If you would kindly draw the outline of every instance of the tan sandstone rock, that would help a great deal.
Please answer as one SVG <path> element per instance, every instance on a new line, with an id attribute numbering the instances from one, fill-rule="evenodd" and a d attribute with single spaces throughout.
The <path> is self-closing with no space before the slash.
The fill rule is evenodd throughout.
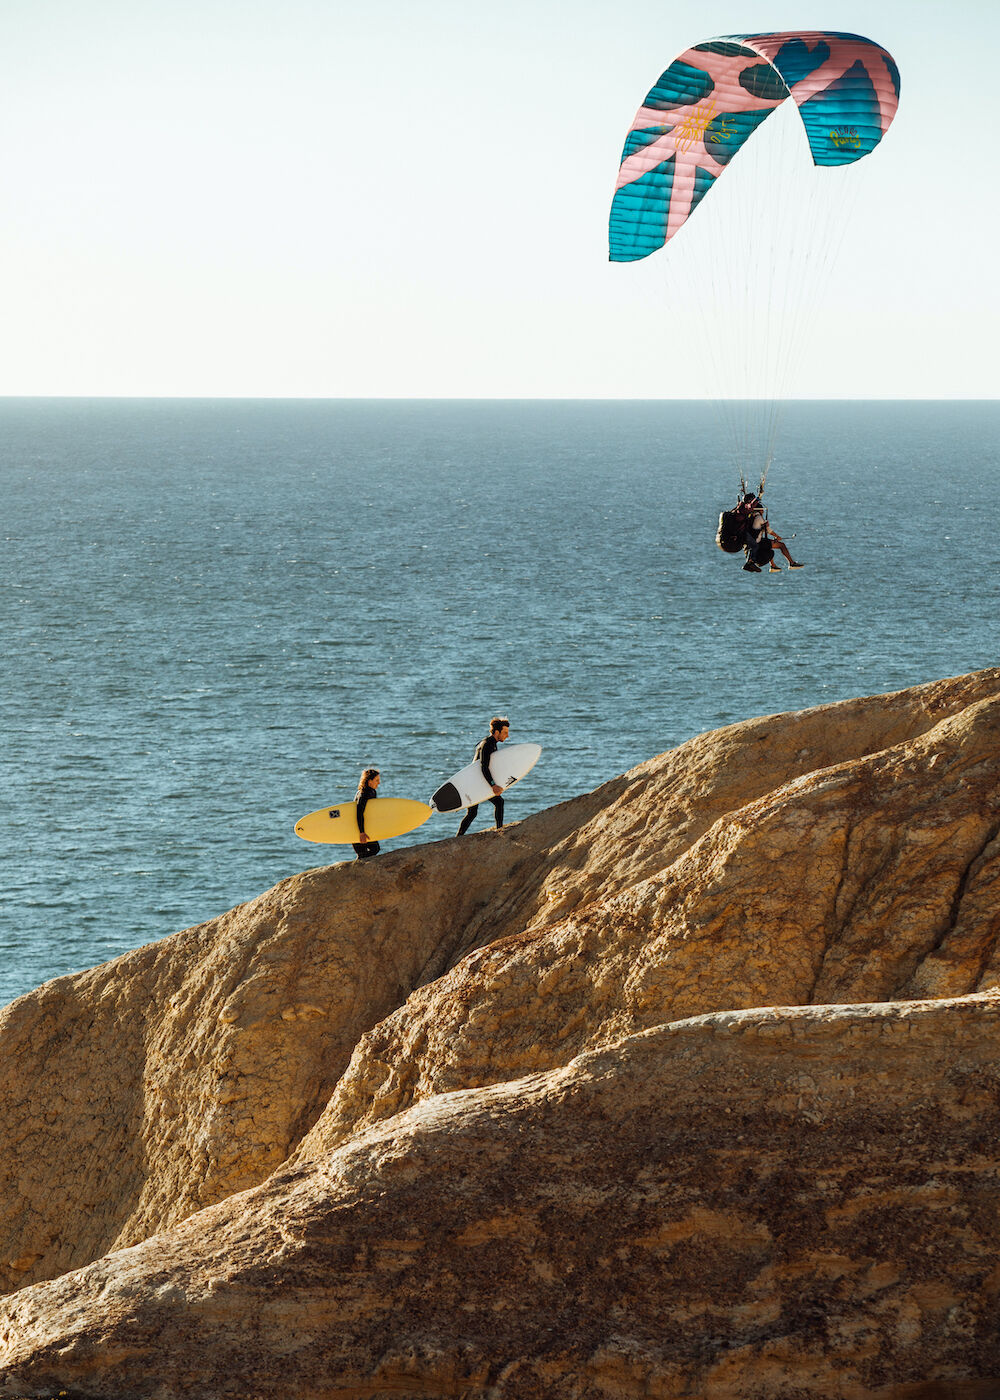
<path id="1" fill-rule="evenodd" d="M 1000 1262 L 997 1179 L 1000 1168 L 1000 996 L 990 995 L 938 1002 L 717 1013 L 636 1034 L 558 1069 L 484 1089 L 437 1096 L 355 1138 L 323 1161 L 281 1169 L 264 1185 L 194 1216 L 173 1230 L 11 1298 L 0 1314 L 3 1393 L 138 1397 L 170 1396 L 505 1400 L 704 1396 L 717 1400 L 815 1396 L 856 1400 L 947 1399 L 969 1378 L 1000 1384 L 997 1320 Z"/>
<path id="2" fill-rule="evenodd" d="M 0 1367 L 14 1368 L 25 1385 L 81 1385 L 88 1394 L 132 1393 L 127 1317 L 111 1279 L 129 1278 L 136 1316 L 166 1330 L 140 1345 L 170 1395 L 220 1395 L 201 1350 L 226 1351 L 217 1332 L 177 1332 L 179 1315 L 202 1316 L 192 1302 L 149 1313 L 150 1268 L 177 1279 L 215 1247 L 266 1273 L 267 1232 L 300 1190 L 324 1219 L 330 1162 L 363 1162 L 356 1192 L 330 1208 L 347 1229 L 361 1202 L 377 1216 L 393 1144 L 428 1130 L 440 1155 L 413 1189 L 426 1196 L 435 1170 L 458 1175 L 490 1210 L 486 1148 L 449 1160 L 442 1141 L 496 1111 L 519 1142 L 536 1131 L 517 1105 L 540 1104 L 575 1138 L 563 1075 L 622 1056 L 622 1114 L 627 1116 L 637 1046 L 690 1018 L 742 1008 L 884 1002 L 843 1013 L 769 1012 L 766 1035 L 794 1045 L 802 1025 L 823 1025 L 820 1078 L 877 1021 L 879 1038 L 913 1033 L 911 1001 L 941 998 L 953 1027 L 976 1025 L 977 1073 L 989 1077 L 983 1039 L 994 1025 L 994 1001 L 971 995 L 1000 985 L 997 899 L 1000 809 L 1000 670 L 882 696 L 752 721 L 697 738 L 591 793 L 522 822 L 500 837 L 487 833 L 303 874 L 219 919 L 79 976 L 59 979 L 0 1012 L 0 1277 L 20 1293 L 0 1314 Z M 416 1347 L 411 1379 L 386 1360 L 388 1381 L 358 1380 L 393 1328 L 357 1352 L 314 1336 L 306 1348 L 353 1380 L 301 1383 L 296 1396 L 487 1395 L 454 1357 L 442 1370 Z M 499 1395 L 676 1395 L 674 1373 L 631 1342 L 641 1383 L 618 1358 L 599 1383 L 590 1369 L 532 1360 L 521 1380 L 502 1379 L 482 1338 L 472 1348 Z M 230 1374 L 249 1396 L 280 1348 L 275 1326 L 242 1318 L 248 1299 L 217 1260 L 210 1292 L 248 1349 Z M 723 1083 L 712 1071 L 701 1111 L 689 1094 L 687 1132 L 696 1140 L 732 1112 L 757 1121 L 762 1100 L 741 1106 L 743 1078 Z M 276 1270 L 292 1336 L 315 1303 L 329 1333 L 362 1325 L 341 1316 L 338 1287 L 301 1294 Z M 567 1159 L 550 1144 L 531 1166 L 531 1190 L 579 1193 L 590 1146 Z M 984 1321 L 964 1372 L 948 1350 L 949 1385 L 979 1383 L 996 1340 Z M 688 1324 L 704 1354 L 739 1321 L 693 1302 Z M 933 1096 L 909 1060 L 898 1113 L 923 1115 Z M 65 1290 L 79 1286 L 88 1361 L 77 1368 Z M 753 1390 L 698 1390 L 706 1374 L 677 1359 L 686 1394 L 754 1394 Z M 918 1317 L 913 1355 L 935 1356 Z M 91 1268 L 46 1287 L 23 1287 L 95 1261 Z M 856 1089 L 872 1113 L 880 1096 L 860 1076 Z M 702 1182 L 712 1212 L 729 1187 Z M 982 1156 L 970 1173 L 978 1192 L 991 1172 Z M 504 1281 L 493 1313 L 518 1306 Z M 850 1341 L 826 1349 L 859 1366 Z M 630 1283 L 618 1271 L 619 1306 L 628 1311 Z M 355 1262 L 360 1291 L 380 1284 Z M 790 1125 L 778 1115 L 775 1130 L 786 1153 Z M 543 1325 L 564 1331 L 567 1303 Z M 863 1366 L 855 1395 L 876 1394 Z M 404 1290 L 397 1308 L 423 1312 Z M 508 1182 L 498 1219 L 517 1196 Z M 486 1308 L 481 1296 L 456 1307 Z"/>
<path id="3" fill-rule="evenodd" d="M 7 1290 L 80 1266 L 108 1250 L 130 1244 L 219 1199 L 258 1183 L 280 1165 L 323 1108 L 361 1033 L 397 1006 L 420 980 L 441 974 L 475 914 L 510 869 L 509 851 L 495 848 L 469 867 L 466 884 L 444 901 L 437 873 L 449 865 L 433 847 L 430 855 L 404 852 L 363 870 L 353 863 L 304 873 L 212 922 L 145 947 L 85 974 L 60 978 L 0 1011 L 0 1276 Z"/>
<path id="4" fill-rule="evenodd" d="M 1000 903 L 1000 696 L 992 694 L 909 740 L 867 756 L 807 773 L 722 816 L 683 853 L 617 894 L 599 896 L 568 917 L 497 940 L 462 960 L 449 974 L 415 992 L 404 1005 L 363 1037 L 328 1106 L 300 1148 L 300 1155 L 327 1151 L 364 1125 L 390 1115 L 429 1094 L 480 1085 L 565 1063 L 568 1057 L 642 1029 L 723 1008 L 882 1000 L 977 991 L 997 984 Z"/>

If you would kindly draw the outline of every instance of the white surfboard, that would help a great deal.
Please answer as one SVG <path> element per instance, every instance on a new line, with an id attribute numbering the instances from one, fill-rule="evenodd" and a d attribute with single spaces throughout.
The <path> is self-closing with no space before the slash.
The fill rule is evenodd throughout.
<path id="1" fill-rule="evenodd" d="M 475 760 L 437 789 L 429 800 L 432 808 L 439 812 L 450 812 L 476 805 L 494 796 L 492 789 L 485 779 L 479 761 Z M 534 743 L 504 744 L 493 754 L 489 766 L 497 784 L 505 790 L 522 778 L 533 768 L 542 752 L 541 746 Z"/>

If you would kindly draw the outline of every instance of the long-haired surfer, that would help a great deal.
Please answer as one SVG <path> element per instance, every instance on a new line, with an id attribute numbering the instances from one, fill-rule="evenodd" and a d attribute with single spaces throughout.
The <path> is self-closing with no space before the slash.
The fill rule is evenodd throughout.
<path id="1" fill-rule="evenodd" d="M 502 796 L 503 788 L 495 780 L 490 769 L 490 762 L 499 745 L 507 739 L 509 731 L 509 719 L 497 716 L 491 720 L 490 732 L 476 747 L 474 758 L 480 765 L 483 776 L 492 789 L 494 795 L 489 800 L 495 808 L 495 826 L 498 831 L 503 827 L 504 804 Z M 468 808 L 456 835 L 462 836 L 471 825 L 479 810 L 479 803 Z"/>
<path id="2" fill-rule="evenodd" d="M 364 814 L 369 801 L 375 799 L 380 781 L 380 771 L 370 766 L 362 772 L 356 796 L 356 814 L 360 836 L 360 843 L 352 843 L 358 860 L 368 859 L 378 854 L 380 850 L 380 843 L 369 841 L 365 829 Z"/>

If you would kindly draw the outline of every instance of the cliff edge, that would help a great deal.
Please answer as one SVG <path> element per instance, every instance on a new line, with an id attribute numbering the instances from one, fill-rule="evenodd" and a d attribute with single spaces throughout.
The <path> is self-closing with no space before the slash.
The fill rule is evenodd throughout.
<path id="1" fill-rule="evenodd" d="M 55 980 L 0 1012 L 0 1281 L 0 1392 L 5 1395 L 366 1397 L 844 1396 L 848 1400 L 1000 1396 L 1000 1226 L 996 1225 L 1000 987 L 1000 669 L 901 692 L 755 720 L 700 736 L 594 791 L 508 828 L 303 873 L 218 919 L 79 975 Z"/>

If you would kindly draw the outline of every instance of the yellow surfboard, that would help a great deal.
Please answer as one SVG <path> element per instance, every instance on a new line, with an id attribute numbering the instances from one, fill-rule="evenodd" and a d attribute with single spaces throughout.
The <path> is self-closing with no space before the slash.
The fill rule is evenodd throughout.
<path id="1" fill-rule="evenodd" d="M 372 798 L 365 809 L 365 831 L 371 841 L 383 841 L 406 833 L 422 825 L 432 814 L 432 808 L 425 803 L 408 799 L 386 798 Z M 360 836 L 354 801 L 348 801 L 312 812 L 299 820 L 294 828 L 297 835 L 306 840 L 319 843 L 336 844 L 358 843 Z"/>

